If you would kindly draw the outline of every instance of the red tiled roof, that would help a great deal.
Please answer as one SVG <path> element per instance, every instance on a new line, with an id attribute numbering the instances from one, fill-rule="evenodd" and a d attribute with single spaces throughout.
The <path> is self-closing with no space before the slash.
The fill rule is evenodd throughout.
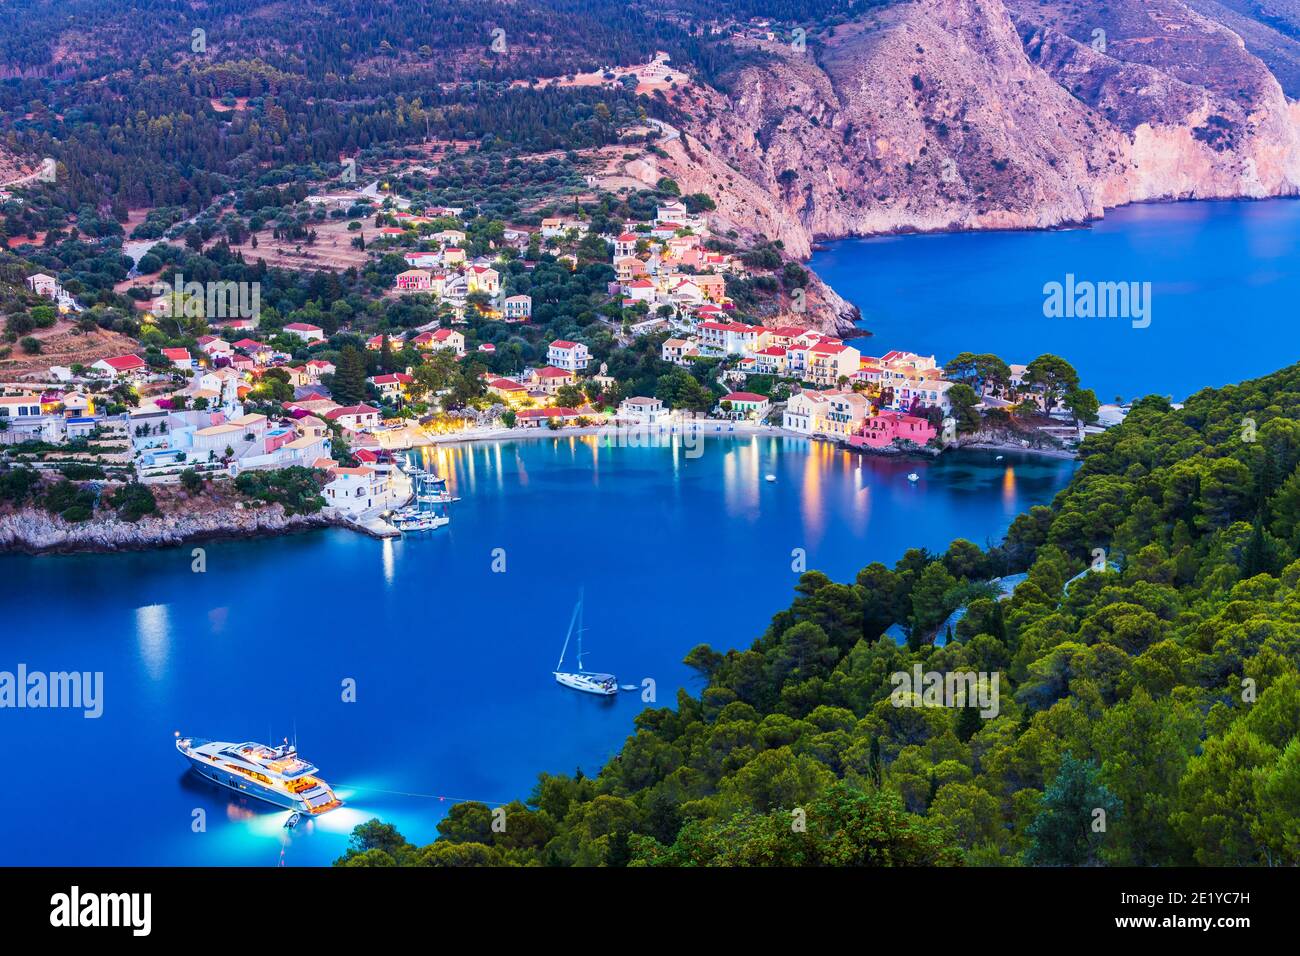
<path id="1" fill-rule="evenodd" d="M 366 405 L 359 405 L 355 406 L 346 406 L 334 409 L 326 413 L 325 417 L 331 420 L 346 416 L 356 416 L 368 414 L 378 414 L 379 410 Z"/>
<path id="2" fill-rule="evenodd" d="M 580 413 L 577 410 L 569 407 L 546 407 L 539 409 L 527 409 L 517 412 L 517 418 L 548 418 L 575 417 Z"/>

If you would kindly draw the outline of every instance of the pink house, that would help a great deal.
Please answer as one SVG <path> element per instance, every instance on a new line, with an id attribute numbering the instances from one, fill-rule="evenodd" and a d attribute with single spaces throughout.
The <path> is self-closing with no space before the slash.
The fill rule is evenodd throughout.
<path id="1" fill-rule="evenodd" d="M 432 289 L 432 278 L 429 272 L 419 269 L 411 269 L 398 274 L 396 280 L 396 289 L 407 291 L 426 291 Z"/>
<path id="2" fill-rule="evenodd" d="M 269 454 L 275 451 L 281 447 L 295 440 L 299 437 L 296 432 L 290 429 L 284 429 L 276 433 L 268 434 L 265 440 L 265 453 Z"/>
<path id="3" fill-rule="evenodd" d="M 865 421 L 860 433 L 850 436 L 850 444 L 855 447 L 883 448 L 891 446 L 896 439 L 904 439 L 922 447 L 937 435 L 937 430 L 927 419 L 891 411 L 885 411 Z"/>

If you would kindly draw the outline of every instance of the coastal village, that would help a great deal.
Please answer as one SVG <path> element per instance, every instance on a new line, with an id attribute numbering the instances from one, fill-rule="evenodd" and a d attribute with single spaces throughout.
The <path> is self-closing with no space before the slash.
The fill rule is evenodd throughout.
<path id="1" fill-rule="evenodd" d="M 362 871 L 400 867 L 463 870 L 582 868 L 613 888 L 616 869 L 960 867 L 988 913 L 1052 912 L 1066 880 L 1079 926 L 1250 929 L 1271 915 L 1245 875 L 1300 863 L 1300 367 L 1280 316 L 1300 286 L 1300 17 L 1293 4 L 1044 3 L 580 4 L 316 4 L 9 0 L 0 19 L 0 543 L 10 588 L 0 700 L 11 767 L 60 765 L 58 777 L 13 790 L 1 861 L 50 904 L 16 901 L 15 920 L 147 935 L 191 931 L 193 907 L 168 905 L 195 868 L 346 866 L 348 894 L 278 876 L 276 906 L 368 932 L 367 895 L 391 912 L 393 894 Z M 1205 364 L 1198 339 L 1230 313 L 1237 342 L 1277 341 Z M 304 568 L 329 589 L 325 627 L 299 596 Z M 1162 867 L 1191 893 L 1130 886 L 1135 868 Z M 127 892 L 80 868 L 141 865 Z M 248 891 L 226 878 L 204 901 L 246 907 Z M 1195 868 L 1231 867 L 1234 885 L 1216 890 Z M 87 793 L 112 812 L 87 831 Z M 934 908 L 914 893 L 905 915 Z"/>
<path id="2" fill-rule="evenodd" d="M 711 250 L 709 216 L 674 197 L 658 202 L 650 219 L 595 237 L 582 217 L 546 217 L 536 226 L 506 227 L 493 254 L 470 256 L 465 231 L 448 225 L 475 214 L 462 208 L 419 208 L 390 193 L 376 212 L 377 234 L 369 248 L 375 255 L 400 255 L 406 266 L 392 279 L 391 300 L 419 297 L 437 304 L 438 318 L 420 327 L 363 336 L 364 352 L 384 360 L 365 378 L 364 395 L 339 393 L 337 352 L 323 326 L 297 321 L 266 331 L 256 315 L 206 321 L 191 345 L 105 356 L 85 366 L 52 366 L 34 383 L 6 381 L 0 401 L 0 441 L 12 449 L 69 447 L 115 434 L 124 443 L 113 464 L 141 484 L 174 484 L 190 473 L 207 480 L 299 466 L 319 473 L 326 507 L 362 524 L 411 498 L 411 487 L 393 453 L 438 441 L 510 435 L 515 430 L 632 427 L 668 436 L 685 429 L 735 433 L 737 426 L 836 442 L 853 449 L 879 452 L 930 451 L 955 439 L 953 390 L 959 383 L 931 356 L 898 349 L 867 355 L 859 344 L 801 322 L 797 307 L 764 324 L 742 320 L 727 283 L 751 273 L 737 254 Z M 474 341 L 476 328 L 492 321 L 526 328 L 533 320 L 533 297 L 511 290 L 505 265 L 517 257 L 549 255 L 560 268 L 577 269 L 577 244 L 589 255 L 595 238 L 614 274 L 604 289 L 622 321 L 605 320 L 621 348 L 649 341 L 664 365 L 685 370 L 707 365 L 713 401 L 701 408 L 697 386 L 689 403 L 670 395 L 624 395 L 585 341 L 557 337 L 545 344 L 545 361 L 503 375 L 477 365 L 473 414 L 444 415 L 448 388 L 430 388 L 419 366 L 439 361 L 460 366 L 493 355 L 494 344 Z M 1002 379 L 979 382 L 974 411 L 1036 405 L 1057 448 L 1076 444 L 1086 430 L 1019 366 L 1010 365 Z M 80 308 L 53 276 L 34 274 L 26 279 L 29 289 L 67 315 Z M 168 292 L 149 301 L 144 321 L 161 323 L 198 309 L 180 293 Z M 322 202 L 355 203 L 359 196 L 314 197 Z M 418 365 L 394 361 L 405 354 Z M 1119 408 L 1103 410 L 1118 421 Z"/>
<path id="3" fill-rule="evenodd" d="M 104 479 L 163 489 L 300 469 L 311 473 L 326 513 L 373 531 L 416 493 L 401 452 L 429 444 L 549 431 L 638 429 L 657 442 L 687 432 L 721 436 L 761 432 L 832 442 L 862 453 L 934 455 L 953 445 L 979 443 L 1066 456 L 1085 434 L 1122 419 L 1124 408 L 1077 401 L 1078 376 L 1054 355 L 1016 366 L 993 356 L 938 357 L 907 350 L 905 341 L 881 349 L 844 314 L 828 309 L 825 287 L 772 241 L 740 237 L 706 193 L 687 194 L 655 172 L 656 142 L 677 132 L 642 115 L 623 135 L 635 151 L 527 161 L 467 158 L 453 148 L 435 163 L 392 163 L 364 185 L 346 176 L 284 191 L 228 197 L 188 222 L 140 220 L 127 274 L 111 291 L 132 305 L 128 317 L 88 295 L 78 272 L 22 270 L 26 312 L 10 313 L 0 360 L 0 452 L 8 463 L 37 469 L 49 477 Z M 663 53 L 644 66 L 600 80 L 668 91 L 679 79 Z M 278 290 L 308 280 L 315 299 Z M 211 278 L 216 264 L 243 281 Z M 42 366 L 47 350 L 62 359 Z"/>

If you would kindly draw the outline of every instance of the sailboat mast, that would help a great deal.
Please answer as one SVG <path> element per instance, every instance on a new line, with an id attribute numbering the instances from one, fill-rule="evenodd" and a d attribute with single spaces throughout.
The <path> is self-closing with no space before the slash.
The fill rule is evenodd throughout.
<path id="1" fill-rule="evenodd" d="M 583 636 L 584 630 L 583 595 L 580 590 L 578 626 L 578 649 L 577 653 L 578 669 L 579 674 L 583 672 Z"/>
<path id="2" fill-rule="evenodd" d="M 560 658 L 556 668 L 557 672 L 562 669 L 569 642 L 572 636 L 575 622 L 577 621 L 581 612 L 582 602 L 581 596 L 578 603 L 575 607 L 570 623 Z M 581 641 L 581 634 L 579 631 L 579 641 Z"/>

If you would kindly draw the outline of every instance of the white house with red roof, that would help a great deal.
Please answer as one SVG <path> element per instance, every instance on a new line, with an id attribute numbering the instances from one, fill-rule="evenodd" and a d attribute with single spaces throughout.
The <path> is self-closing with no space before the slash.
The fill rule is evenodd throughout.
<path id="1" fill-rule="evenodd" d="M 643 302 L 650 303 L 654 301 L 657 295 L 657 288 L 656 283 L 649 279 L 641 278 L 622 284 L 622 291 L 626 302 Z"/>
<path id="2" fill-rule="evenodd" d="M 636 256 L 636 247 L 638 240 L 644 237 L 631 232 L 626 232 L 616 237 L 615 244 L 614 258 L 617 260 Z"/>
<path id="3" fill-rule="evenodd" d="M 766 328 L 759 326 L 729 321 L 703 321 L 698 328 L 701 345 L 714 351 L 730 355 L 745 355 L 756 351 L 766 346 L 768 337 Z"/>
<path id="4" fill-rule="evenodd" d="M 233 349 L 230 343 L 217 336 L 211 335 L 205 335 L 197 339 L 197 344 L 200 350 L 209 357 L 214 359 L 223 357 L 228 358 L 232 353 Z"/>
<path id="5" fill-rule="evenodd" d="M 232 348 L 244 353 L 254 360 L 257 364 L 265 364 L 273 358 L 275 351 L 271 346 L 253 339 L 246 337 L 233 343 Z"/>
<path id="6" fill-rule="evenodd" d="M 419 334 L 410 341 L 418 348 L 428 351 L 449 350 L 454 351 L 458 357 L 465 355 L 465 339 L 463 334 L 457 330 L 446 328 L 441 328 Z"/>
<path id="7" fill-rule="evenodd" d="M 307 323 L 296 322 L 284 325 L 284 332 L 308 343 L 323 341 L 325 337 L 323 328 Z"/>
<path id="8" fill-rule="evenodd" d="M 706 277 L 700 276 L 680 277 L 671 287 L 670 294 L 675 304 L 687 308 L 703 305 L 707 297 L 703 287 L 699 281 Z"/>
<path id="9" fill-rule="evenodd" d="M 414 380 L 411 375 L 404 373 L 389 373 L 371 377 L 367 380 L 378 389 L 382 397 L 386 399 L 396 399 L 405 395 Z"/>
<path id="10" fill-rule="evenodd" d="M 590 360 L 589 348 L 583 343 L 566 340 L 554 340 L 549 345 L 547 359 L 549 365 L 575 373 L 586 369 Z"/>
<path id="11" fill-rule="evenodd" d="M 325 414 L 325 418 L 338 424 L 343 428 L 350 431 L 359 431 L 365 428 L 376 427 L 380 424 L 381 416 L 380 410 L 364 404 L 352 406 L 342 406 L 331 410 Z"/>
<path id="12" fill-rule="evenodd" d="M 115 379 L 119 379 L 131 377 L 139 377 L 147 373 L 148 366 L 144 359 L 134 354 L 103 358 L 90 365 L 91 368 L 109 375 Z"/>
<path id="13" fill-rule="evenodd" d="M 781 346 L 770 345 L 755 352 L 755 371 L 761 374 L 784 376 L 787 371 L 787 349 Z"/>
<path id="14" fill-rule="evenodd" d="M 164 357 L 171 363 L 173 367 L 179 370 L 191 370 L 194 366 L 194 361 L 188 349 L 184 348 L 163 348 L 161 351 Z"/>
<path id="15" fill-rule="evenodd" d="M 765 396 L 756 393 L 737 391 L 724 395 L 719 404 L 723 411 L 731 417 L 758 420 L 765 418 L 771 407 L 770 400 Z"/>

